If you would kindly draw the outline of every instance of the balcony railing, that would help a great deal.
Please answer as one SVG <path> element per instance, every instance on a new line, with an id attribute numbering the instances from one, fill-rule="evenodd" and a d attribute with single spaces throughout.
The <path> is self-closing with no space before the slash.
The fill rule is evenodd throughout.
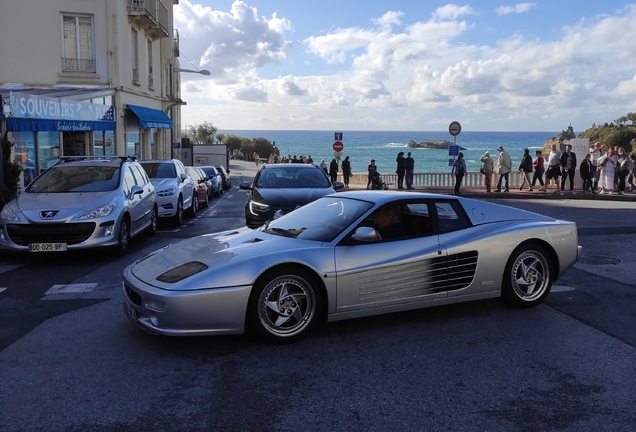
<path id="1" fill-rule="evenodd" d="M 129 17 L 140 27 L 144 28 L 147 34 L 154 39 L 164 38 L 170 36 L 169 30 L 170 26 L 168 9 L 158 0 L 129 0 L 128 12 Z"/>
<path id="2" fill-rule="evenodd" d="M 61 59 L 63 72 L 73 72 L 92 73 L 96 72 L 96 59 L 88 59 L 66 58 L 62 57 Z"/>

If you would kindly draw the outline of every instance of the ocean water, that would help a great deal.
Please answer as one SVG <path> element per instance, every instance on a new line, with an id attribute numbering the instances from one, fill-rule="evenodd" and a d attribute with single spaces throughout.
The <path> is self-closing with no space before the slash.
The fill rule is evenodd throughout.
<path id="1" fill-rule="evenodd" d="M 371 159 L 375 159 L 380 173 L 390 173 L 395 171 L 396 165 L 395 160 L 399 151 L 411 152 L 414 159 L 416 172 L 445 172 L 450 171 L 448 150 L 407 148 L 407 144 L 411 140 L 418 142 L 441 139 L 453 142 L 453 138 L 447 131 L 427 132 L 408 132 L 398 131 L 390 132 L 342 131 L 344 148 L 342 152 L 341 161 L 346 156 L 350 157 L 353 172 L 365 172 Z M 456 144 L 468 149 L 463 151 L 469 171 L 478 171 L 481 165 L 480 158 L 487 150 L 496 162 L 498 146 L 502 145 L 511 156 L 513 161 L 513 169 L 517 168 L 521 160 L 524 148 L 529 148 L 532 157 L 537 149 L 541 149 L 546 140 L 555 136 L 560 132 L 480 132 L 462 131 L 456 138 Z M 326 131 L 296 131 L 278 130 L 270 131 L 248 130 L 219 130 L 218 133 L 235 135 L 248 138 L 262 137 L 274 142 L 282 155 L 310 156 L 318 164 L 323 157 L 328 164 L 334 157 L 332 146 L 334 139 L 334 132 Z"/>

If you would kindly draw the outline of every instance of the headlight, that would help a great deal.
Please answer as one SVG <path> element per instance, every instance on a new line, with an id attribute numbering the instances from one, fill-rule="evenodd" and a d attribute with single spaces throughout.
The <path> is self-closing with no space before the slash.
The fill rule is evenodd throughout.
<path id="1" fill-rule="evenodd" d="M 107 205 L 102 206 L 87 213 L 79 217 L 79 220 L 84 220 L 105 217 L 111 215 L 115 211 L 116 207 L 116 203 L 111 203 Z"/>
<path id="2" fill-rule="evenodd" d="M 250 201 L 249 206 L 250 212 L 255 215 L 257 215 L 257 211 L 263 212 L 269 210 L 269 205 L 259 203 L 252 201 Z"/>
<path id="3" fill-rule="evenodd" d="M 11 209 L 8 205 L 5 205 L 0 213 L 0 219 L 3 219 L 11 221 L 21 221 L 21 220 Z"/>
<path id="4" fill-rule="evenodd" d="M 173 187 L 171 188 L 159 191 L 157 194 L 158 196 L 162 197 L 175 195 L 177 193 L 177 189 Z"/>

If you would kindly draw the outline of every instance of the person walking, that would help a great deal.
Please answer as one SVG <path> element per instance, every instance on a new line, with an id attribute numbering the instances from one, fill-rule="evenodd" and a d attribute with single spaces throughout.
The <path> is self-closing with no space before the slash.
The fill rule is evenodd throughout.
<path id="1" fill-rule="evenodd" d="M 396 159 L 397 166 L 396 170 L 397 176 L 397 185 L 398 189 L 404 189 L 403 185 L 404 181 L 405 173 L 405 163 L 404 152 L 399 152 Z"/>
<path id="2" fill-rule="evenodd" d="M 558 191 L 559 187 L 558 179 L 561 175 L 560 170 L 560 162 L 561 152 L 557 150 L 556 144 L 552 144 L 551 151 L 548 157 L 548 167 L 546 171 L 546 179 L 544 188 L 547 192 L 551 179 L 554 179 Z"/>
<path id="3" fill-rule="evenodd" d="M 459 151 L 458 158 L 454 162 L 452 167 L 451 174 L 454 174 L 456 179 L 454 189 L 454 195 L 461 195 L 460 188 L 463 178 L 467 171 L 466 163 L 465 162 L 463 153 Z"/>
<path id="4" fill-rule="evenodd" d="M 541 150 L 537 150 L 535 153 L 536 156 L 533 163 L 534 172 L 532 182 L 532 187 L 536 186 L 535 185 L 538 179 L 540 186 L 539 191 L 545 192 L 543 177 L 544 171 L 544 159 Z"/>
<path id="5" fill-rule="evenodd" d="M 331 161 L 329 168 L 329 174 L 331 181 L 332 185 L 334 185 L 337 180 L 338 168 L 338 164 L 335 158 Z"/>
<path id="6" fill-rule="evenodd" d="M 377 167 L 374 159 L 371 159 L 370 163 L 368 166 L 368 178 L 367 189 L 369 189 L 372 183 L 374 178 L 377 174 Z"/>
<path id="7" fill-rule="evenodd" d="M 497 171 L 499 175 L 499 179 L 497 185 L 496 192 L 501 192 L 502 180 L 505 180 L 505 188 L 504 192 L 509 192 L 509 174 L 512 168 L 512 161 L 510 155 L 504 150 L 503 146 L 499 146 L 497 150 L 499 151 L 497 162 Z"/>
<path id="8" fill-rule="evenodd" d="M 634 166 L 632 159 L 626 154 L 624 149 L 620 146 L 619 150 L 617 163 L 618 175 L 618 194 L 623 195 L 625 190 L 626 184 L 626 179 L 630 172 L 633 170 Z"/>
<path id="9" fill-rule="evenodd" d="M 614 153 L 614 149 L 610 148 L 606 155 L 602 156 L 598 161 L 601 168 L 601 173 L 599 177 L 599 183 L 600 189 L 599 193 L 603 194 L 607 191 L 611 196 L 614 186 L 614 178 L 616 169 L 617 159 L 616 155 Z"/>
<path id="10" fill-rule="evenodd" d="M 409 190 L 414 189 L 413 186 L 414 163 L 414 160 L 411 155 L 411 152 L 408 152 L 404 162 L 405 168 L 405 173 L 406 189 Z"/>
<path id="11" fill-rule="evenodd" d="M 576 154 L 571 151 L 572 147 L 569 143 L 566 147 L 566 151 L 561 155 L 560 160 L 560 165 L 562 168 L 562 174 L 561 187 L 560 194 L 563 195 L 566 178 L 569 178 L 570 190 L 572 194 L 576 193 L 574 189 L 574 177 L 575 171 L 577 164 Z"/>
<path id="12" fill-rule="evenodd" d="M 527 183 L 528 191 L 533 191 L 531 180 L 531 174 L 533 171 L 533 162 L 531 157 L 529 153 L 529 148 L 523 148 L 523 154 L 521 162 L 519 166 L 519 173 L 523 173 L 522 183 L 519 188 L 520 191 L 523 190 L 524 185 Z"/>
<path id="13" fill-rule="evenodd" d="M 321 161 L 319 165 L 321 169 L 325 172 L 325 174 L 329 175 L 327 164 L 326 165 L 325 159 L 321 159 Z"/>
<path id="14" fill-rule="evenodd" d="M 593 169 L 593 185 L 592 190 L 597 191 L 598 187 L 600 172 L 598 165 L 598 161 L 600 157 L 604 155 L 604 150 L 600 142 L 596 142 L 593 147 L 590 148 L 589 152 L 591 156 L 591 162 Z"/>
<path id="15" fill-rule="evenodd" d="M 486 188 L 486 192 L 489 193 L 491 192 L 491 183 L 493 171 L 493 162 L 491 157 L 489 151 L 486 151 L 480 159 L 482 163 L 482 167 L 481 167 L 480 171 L 484 176 L 484 181 Z"/>
<path id="16" fill-rule="evenodd" d="M 342 163 L 342 170 L 344 183 L 346 188 L 349 188 L 349 182 L 350 178 L 352 175 L 351 168 L 351 164 L 348 156 L 347 155 Z"/>
<path id="17" fill-rule="evenodd" d="M 591 162 L 591 157 L 592 157 L 591 153 L 586 153 L 585 157 L 580 166 L 580 175 L 583 182 L 583 193 L 586 194 L 589 188 L 594 195 L 596 193 L 593 187 L 593 172 L 594 174 L 593 166 Z"/>

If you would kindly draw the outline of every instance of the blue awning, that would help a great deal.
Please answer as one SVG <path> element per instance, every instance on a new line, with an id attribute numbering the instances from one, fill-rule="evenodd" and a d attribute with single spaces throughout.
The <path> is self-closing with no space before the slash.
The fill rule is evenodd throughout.
<path id="1" fill-rule="evenodd" d="M 159 129 L 171 129 L 173 125 L 172 121 L 164 111 L 145 107 L 128 104 L 127 107 L 140 119 L 140 129 L 150 129 L 154 128 Z"/>
<path id="2" fill-rule="evenodd" d="M 116 130 L 116 122 L 112 121 L 80 121 L 62 120 L 40 119 L 16 118 L 6 117 L 7 126 L 7 130 L 12 131 L 31 131 L 35 132 L 40 131 L 99 131 Z"/>

